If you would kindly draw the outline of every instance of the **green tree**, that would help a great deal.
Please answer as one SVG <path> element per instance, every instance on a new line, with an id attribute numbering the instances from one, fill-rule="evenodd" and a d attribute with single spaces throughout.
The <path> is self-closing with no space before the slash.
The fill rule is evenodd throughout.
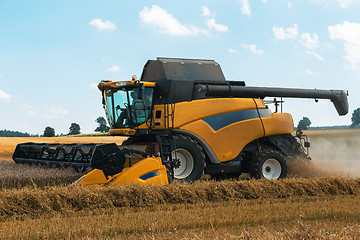
<path id="1" fill-rule="evenodd" d="M 70 130 L 68 135 L 75 135 L 80 134 L 80 129 L 81 129 L 79 124 L 75 123 L 71 123 L 71 127 L 70 125 L 69 130 Z"/>
<path id="2" fill-rule="evenodd" d="M 55 132 L 54 128 L 48 126 L 48 127 L 45 128 L 44 133 L 44 137 L 53 137 L 55 136 Z"/>
<path id="3" fill-rule="evenodd" d="M 297 128 L 298 129 L 307 130 L 311 124 L 311 122 L 309 118 L 305 117 L 303 117 L 303 119 L 299 121 Z"/>
<path id="4" fill-rule="evenodd" d="M 351 127 L 355 127 L 359 125 L 360 123 L 360 108 L 358 108 L 355 110 L 354 111 L 352 115 L 351 121 L 352 121 Z"/>
<path id="5" fill-rule="evenodd" d="M 18 131 L 14 131 L 8 130 L 4 129 L 6 130 L 0 130 L 0 137 L 27 137 L 34 136 L 27 133 L 23 133 Z"/>
<path id="6" fill-rule="evenodd" d="M 97 132 L 105 132 L 109 131 L 110 128 L 107 125 L 107 123 L 104 117 L 99 117 L 96 119 L 96 123 L 100 124 L 99 125 L 95 130 Z"/>

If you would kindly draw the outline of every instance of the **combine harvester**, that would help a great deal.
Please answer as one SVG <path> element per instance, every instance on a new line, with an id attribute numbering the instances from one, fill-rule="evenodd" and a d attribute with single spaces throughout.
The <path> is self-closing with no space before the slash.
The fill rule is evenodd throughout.
<path id="1" fill-rule="evenodd" d="M 299 158 L 309 158 L 307 149 L 310 145 L 301 133 L 295 137 L 291 135 L 293 131 L 293 119 L 289 113 L 277 113 L 277 106 L 283 102 L 274 100 L 276 109 L 273 114 L 263 100 L 266 97 L 330 99 L 340 116 L 348 114 L 348 105 L 347 92 L 340 90 L 329 90 L 253 87 L 245 86 L 244 81 L 227 81 L 218 63 L 208 60 L 160 58 L 156 60 L 149 60 L 144 67 L 140 81 L 134 78 L 130 81 L 101 81 L 98 86 L 102 94 L 105 111 L 111 128 L 109 134 L 115 136 L 125 136 L 130 137 L 121 145 L 111 144 L 59 145 L 27 143 L 18 145 L 12 158 L 18 163 L 39 163 L 44 165 L 73 166 L 80 170 L 90 167 L 94 169 L 74 183 L 75 185 L 102 186 L 133 183 L 150 184 L 166 184 L 174 179 L 188 182 L 197 180 L 205 173 L 215 178 L 238 176 L 242 173 L 249 173 L 255 178 L 277 179 L 284 178 L 287 173 L 287 161 L 295 161 Z"/>

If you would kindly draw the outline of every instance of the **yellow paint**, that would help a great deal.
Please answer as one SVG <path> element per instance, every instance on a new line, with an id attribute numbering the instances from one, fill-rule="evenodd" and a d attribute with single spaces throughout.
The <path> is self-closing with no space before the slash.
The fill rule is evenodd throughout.
<path id="1" fill-rule="evenodd" d="M 135 80 L 127 81 L 110 81 L 106 82 L 106 80 L 101 82 L 100 83 L 98 87 L 100 89 L 116 88 L 129 87 L 138 87 L 138 82 L 143 83 L 145 87 L 155 87 L 156 83 L 154 82 L 139 81 Z M 122 85 L 123 84 L 125 85 Z M 121 86 L 118 86 L 119 85 Z"/>
<path id="2" fill-rule="evenodd" d="M 287 113 L 272 113 L 271 117 L 262 118 L 262 120 L 265 130 L 265 136 L 275 135 L 278 134 L 283 134 L 292 133 L 294 124 L 293 125 L 293 120 L 291 115 Z"/>
<path id="3" fill-rule="evenodd" d="M 148 157 L 138 162 L 130 167 L 124 168 L 122 172 L 119 173 L 112 176 L 105 177 L 103 171 L 98 169 L 95 169 L 82 177 L 78 180 L 73 183 L 73 185 L 81 185 L 93 187 L 100 186 L 125 185 L 123 184 L 142 184 L 159 185 L 163 185 L 168 184 L 168 180 L 167 176 L 166 167 L 162 163 L 161 159 L 157 157 Z M 152 172 L 157 172 L 157 176 L 142 180 L 141 177 L 149 173 L 154 173 Z"/>
<path id="4" fill-rule="evenodd" d="M 130 168 L 126 168 L 119 174 L 114 176 L 112 181 L 109 182 L 108 185 L 131 184 L 135 183 L 140 184 L 163 185 L 168 184 L 168 180 L 167 176 L 166 167 L 162 163 L 160 158 L 154 157 L 150 157 L 152 158 L 147 158 L 137 163 Z M 152 177 L 143 181 L 140 177 L 144 175 L 153 172 L 157 172 L 158 176 Z"/>
<path id="5" fill-rule="evenodd" d="M 115 135 L 130 136 L 135 135 L 136 131 L 135 129 L 125 128 L 121 128 L 123 129 L 110 129 L 109 132 L 110 135 Z"/>
<path id="6" fill-rule="evenodd" d="M 263 129 L 259 118 L 234 123 L 218 130 L 219 131 L 214 131 L 205 121 L 199 120 L 183 126 L 179 129 L 181 129 L 195 133 L 197 135 L 207 142 L 216 155 L 219 161 L 223 162 L 231 160 L 237 157 L 241 150 L 249 143 L 254 140 L 264 136 Z"/>
<path id="7" fill-rule="evenodd" d="M 96 169 L 93 170 L 80 178 L 80 179 L 76 181 L 71 185 L 79 185 L 90 186 L 94 186 L 94 187 L 103 185 L 107 183 L 108 181 L 108 180 L 105 176 L 102 170 Z"/>
<path id="8" fill-rule="evenodd" d="M 252 98 L 217 98 L 215 99 L 207 99 L 197 100 L 186 102 L 182 102 L 173 104 L 173 108 L 169 107 L 169 116 L 173 113 L 171 109 L 174 109 L 174 126 L 172 126 L 172 122 L 170 119 L 170 127 L 179 128 L 184 125 L 204 118 L 225 113 L 233 112 L 237 111 L 244 110 L 256 109 L 256 106 Z M 154 105 L 154 115 L 157 110 L 162 111 L 162 115 L 161 119 L 155 119 L 160 125 L 154 127 L 153 130 L 159 130 L 164 129 L 165 124 L 164 115 L 166 110 L 164 105 Z M 260 105 L 263 104 L 263 101 L 259 99 L 254 100 Z M 140 129 L 144 128 L 147 124 L 144 124 L 139 127 Z"/>

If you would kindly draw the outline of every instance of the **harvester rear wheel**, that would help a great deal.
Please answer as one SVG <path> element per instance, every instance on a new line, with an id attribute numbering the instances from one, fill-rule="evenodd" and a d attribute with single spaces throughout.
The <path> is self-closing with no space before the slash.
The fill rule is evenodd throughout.
<path id="1" fill-rule="evenodd" d="M 280 179 L 286 177 L 287 171 L 287 167 L 286 160 L 280 154 L 275 151 L 262 151 L 255 156 L 250 167 L 250 172 L 251 176 L 258 179 L 263 178 L 271 180 Z"/>
<path id="2" fill-rule="evenodd" d="M 202 153 L 197 144 L 191 140 L 186 138 L 175 138 L 176 149 L 173 149 L 171 153 L 172 154 L 172 158 L 175 162 L 174 171 L 174 176 L 175 180 L 178 180 L 188 182 L 194 181 L 200 179 L 203 174 L 204 170 L 204 161 Z"/>

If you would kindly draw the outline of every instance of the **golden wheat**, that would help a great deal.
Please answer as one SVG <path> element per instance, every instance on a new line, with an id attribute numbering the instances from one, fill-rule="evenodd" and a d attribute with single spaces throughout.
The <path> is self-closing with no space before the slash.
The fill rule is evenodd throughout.
<path id="1" fill-rule="evenodd" d="M 164 204 L 139 208 L 133 207 L 88 210 L 73 212 L 69 211 L 48 216 L 44 215 L 38 218 L 22 216 L 8 219 L 0 224 L 0 239 L 126 239 L 275 239 L 360 239 L 360 209 L 356 206 L 360 205 L 360 198 L 355 195 L 328 196 L 255 199 L 249 200 L 244 199 L 238 200 L 214 202 L 201 202 L 193 204 L 182 203 L 178 204 Z"/>
<path id="2" fill-rule="evenodd" d="M 72 212 L 81 210 L 100 209 L 108 209 L 122 207 L 142 207 L 159 205 L 164 204 L 192 204 L 208 202 L 231 201 L 245 199 L 276 198 L 287 198 L 297 196 L 318 196 L 335 195 L 356 194 L 360 194 L 360 179 L 328 178 L 321 178 L 317 179 L 286 179 L 279 181 L 257 180 L 253 180 L 223 181 L 219 182 L 209 181 L 196 182 L 192 184 L 186 183 L 178 183 L 162 186 L 152 186 L 130 185 L 105 188 L 69 187 L 52 187 L 44 189 L 32 188 L 28 188 L 4 190 L 0 191 L 0 218 L 4 219 L 16 215 L 23 215 L 40 216 L 44 214 Z"/>
<path id="3" fill-rule="evenodd" d="M 0 160 L 0 189 L 20 188 L 28 186 L 35 186 L 39 188 L 47 187 L 52 186 L 65 186 L 70 184 L 76 180 L 83 175 L 83 173 L 77 172 L 72 168 L 61 169 L 40 167 L 42 166 L 16 164 L 14 161 Z"/>

